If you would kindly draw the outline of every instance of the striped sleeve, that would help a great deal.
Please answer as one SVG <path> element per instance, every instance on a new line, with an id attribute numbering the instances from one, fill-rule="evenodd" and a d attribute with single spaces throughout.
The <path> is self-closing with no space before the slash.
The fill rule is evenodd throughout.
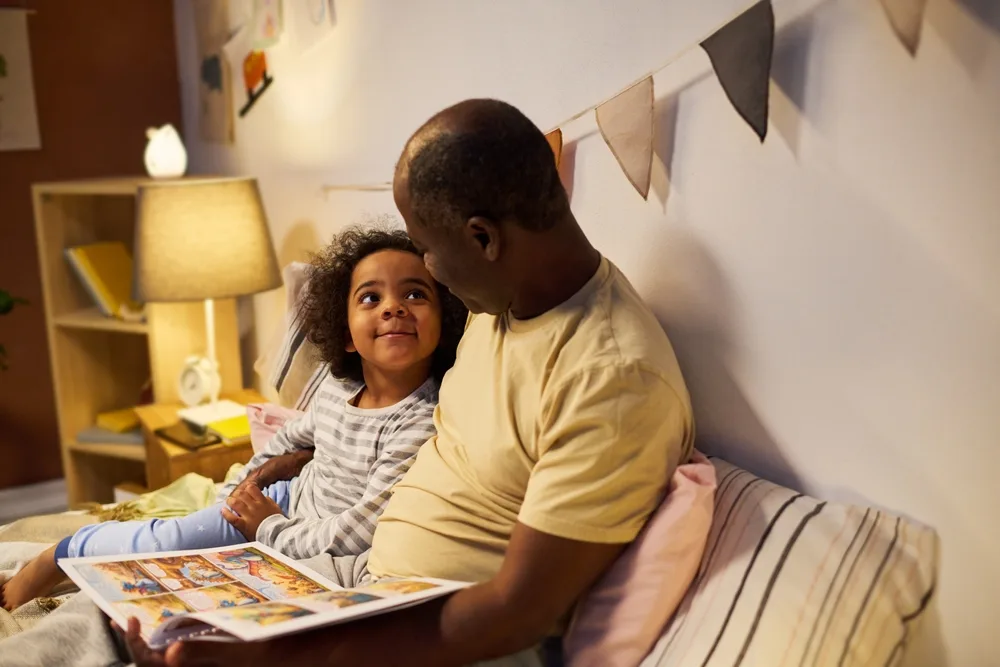
<path id="1" fill-rule="evenodd" d="M 299 418 L 286 422 L 271 438 L 262 450 L 254 455 L 236 478 L 223 486 L 217 495 L 217 503 L 225 500 L 234 489 L 253 471 L 272 458 L 304 449 L 314 449 L 315 426 L 316 422 L 315 411 L 311 404 L 304 414 Z"/>
<path id="2" fill-rule="evenodd" d="M 293 558 L 304 559 L 326 552 L 334 556 L 360 554 L 370 548 L 378 518 L 384 510 L 390 498 L 393 486 L 409 469 L 419 449 L 435 432 L 432 419 L 433 407 L 422 406 L 388 436 L 374 464 L 369 471 L 365 491 L 353 504 L 338 514 L 322 518 L 289 518 L 279 515 L 270 516 L 260 524 L 256 536 L 257 540 Z"/>

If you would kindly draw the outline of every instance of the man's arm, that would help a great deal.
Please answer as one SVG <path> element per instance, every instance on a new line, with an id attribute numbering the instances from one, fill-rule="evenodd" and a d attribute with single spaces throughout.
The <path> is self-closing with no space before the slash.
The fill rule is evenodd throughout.
<path id="1" fill-rule="evenodd" d="M 228 664 L 240 659 L 247 665 L 272 665 L 276 659 L 285 665 L 352 665 L 428 667 L 457 667 L 481 660 L 497 658 L 531 648 L 548 635 L 619 554 L 625 545 L 580 542 L 553 536 L 519 524 L 515 528 L 500 572 L 492 580 L 455 593 L 449 598 L 357 622 L 267 642 L 244 645 L 217 644 L 206 642 L 181 642 L 168 649 L 167 661 L 170 666 Z"/>
<path id="2" fill-rule="evenodd" d="M 303 466 L 311 460 L 314 452 L 315 417 L 314 406 L 310 405 L 309 410 L 299 418 L 287 421 L 271 438 L 260 452 L 255 454 L 238 477 L 220 489 L 216 497 L 216 502 L 222 502 L 236 490 L 250 484 L 263 488 L 277 481 L 290 479 L 299 474 Z"/>
<path id="3" fill-rule="evenodd" d="M 611 564 L 626 545 L 579 542 L 543 533 L 519 523 L 515 528 L 501 570 L 495 578 L 485 583 L 457 593 L 435 609 L 414 608 L 411 618 L 387 618 L 384 624 L 372 623 L 356 635 L 352 631 L 333 652 L 330 664 L 353 664 L 367 652 L 372 665 L 406 664 L 415 667 L 461 665 L 504 656 L 533 647 L 556 629 L 559 622 Z M 391 644 L 385 644 L 385 637 L 399 637 Z M 379 644 L 378 637 L 383 644 L 372 653 L 372 644 Z"/>
<path id="4" fill-rule="evenodd" d="M 252 484 L 262 489 L 278 481 L 290 480 L 299 475 L 302 469 L 313 457 L 314 449 L 305 449 L 272 457 L 267 459 L 257 467 L 253 468 L 239 484 L 237 488 L 241 487 L 245 484 Z"/>

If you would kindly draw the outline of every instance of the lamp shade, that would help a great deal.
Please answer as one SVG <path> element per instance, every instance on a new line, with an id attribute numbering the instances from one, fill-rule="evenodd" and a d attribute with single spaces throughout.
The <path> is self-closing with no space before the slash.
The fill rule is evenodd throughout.
<path id="1" fill-rule="evenodd" d="M 282 282 L 256 180 L 252 178 L 201 178 L 147 183 L 139 185 L 135 236 L 133 289 L 136 300 L 141 302 L 188 301 L 234 297 L 278 288 Z"/>

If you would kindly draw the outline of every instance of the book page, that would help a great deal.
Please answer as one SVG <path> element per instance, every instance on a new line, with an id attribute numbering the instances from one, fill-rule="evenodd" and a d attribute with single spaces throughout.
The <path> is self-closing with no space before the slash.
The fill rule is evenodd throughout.
<path id="1" fill-rule="evenodd" d="M 192 616 L 246 642 L 299 632 L 318 627 L 339 624 L 401 609 L 452 593 L 471 584 L 464 582 L 422 578 L 386 580 L 353 588 L 329 591 L 255 605 L 221 609 Z M 165 626 L 174 627 L 176 623 Z"/>
<path id="2" fill-rule="evenodd" d="M 105 557 L 61 559 L 59 565 L 73 581 L 97 603 L 99 607 L 122 627 L 126 627 L 128 617 L 135 616 L 140 620 L 143 637 L 149 641 L 159 626 L 175 618 L 216 609 L 238 608 L 336 590 L 337 586 L 312 570 L 259 543 L 254 543 L 210 549 Z"/>
<path id="3" fill-rule="evenodd" d="M 433 579 L 388 579 L 350 589 L 343 589 L 316 572 L 257 542 L 232 546 L 198 550 L 59 560 L 60 568 L 123 629 L 132 615 L 140 620 L 142 637 L 155 649 L 179 639 L 230 640 L 254 641 L 350 621 L 407 607 L 465 588 L 470 583 Z"/>

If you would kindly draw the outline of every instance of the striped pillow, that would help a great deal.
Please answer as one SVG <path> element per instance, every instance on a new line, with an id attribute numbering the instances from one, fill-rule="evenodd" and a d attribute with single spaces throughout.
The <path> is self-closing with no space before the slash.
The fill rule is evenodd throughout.
<path id="1" fill-rule="evenodd" d="M 775 485 L 718 459 L 713 459 L 719 481 L 712 531 L 698 573 L 679 608 L 641 667 L 766 665 L 770 667 L 898 665 L 915 622 L 932 597 L 938 566 L 938 537 L 932 529 L 875 509 L 826 503 Z"/>

